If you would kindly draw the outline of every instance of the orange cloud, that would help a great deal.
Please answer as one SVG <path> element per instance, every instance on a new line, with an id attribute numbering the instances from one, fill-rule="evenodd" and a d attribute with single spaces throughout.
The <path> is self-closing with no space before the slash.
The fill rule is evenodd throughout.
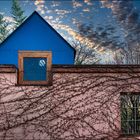
<path id="1" fill-rule="evenodd" d="M 88 5 L 92 5 L 94 4 L 90 1 L 92 0 L 84 0 L 84 2 Z"/>
<path id="2" fill-rule="evenodd" d="M 82 7 L 83 6 L 81 2 L 74 0 L 72 1 L 73 7 L 74 8 Z"/>
<path id="3" fill-rule="evenodd" d="M 35 0 L 34 4 L 36 5 L 43 4 L 46 2 L 43 0 Z"/>
<path id="4" fill-rule="evenodd" d="M 34 5 L 35 3 L 36 9 L 36 10 L 42 14 L 45 14 L 45 0 L 35 0 Z"/>

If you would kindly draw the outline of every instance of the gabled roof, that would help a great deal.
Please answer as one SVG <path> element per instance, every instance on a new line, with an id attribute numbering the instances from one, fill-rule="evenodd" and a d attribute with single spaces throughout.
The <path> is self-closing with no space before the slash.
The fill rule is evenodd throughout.
<path id="1" fill-rule="evenodd" d="M 38 12 L 34 11 L 24 22 L 11 33 L 1 44 L 0 42 L 0 48 L 2 45 L 3 44 L 10 38 L 11 38 L 14 33 L 18 30 L 25 24 L 27 23 L 25 22 L 29 22 L 28 21 L 32 16 L 36 14 L 37 15 L 43 20 L 41 21 L 44 21 L 46 25 L 47 23 L 47 26 L 57 34 L 68 46 L 74 50 L 74 57 L 76 55 L 76 51 L 63 37 L 50 25 Z"/>

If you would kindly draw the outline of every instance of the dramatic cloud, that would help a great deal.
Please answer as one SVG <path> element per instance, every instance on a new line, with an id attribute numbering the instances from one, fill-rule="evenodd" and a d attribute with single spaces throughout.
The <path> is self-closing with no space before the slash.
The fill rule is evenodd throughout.
<path id="1" fill-rule="evenodd" d="M 135 7 L 134 4 L 134 0 L 127 0 L 127 2 L 123 0 L 119 0 L 115 1 L 111 0 L 104 0 L 106 1 L 101 1 L 104 7 L 110 8 L 111 9 L 113 14 L 116 18 L 121 27 L 123 28 L 125 41 L 125 46 L 124 46 L 126 54 L 127 63 L 131 64 L 136 63 L 134 64 L 138 63 L 139 55 L 140 51 L 140 23 L 139 18 L 140 14 L 139 13 Z"/>
<path id="2" fill-rule="evenodd" d="M 112 1 L 108 0 L 103 1 L 101 0 L 101 2 L 103 5 L 103 6 L 111 9 L 113 14 L 124 27 L 125 29 L 129 29 L 135 27 L 135 25 L 137 25 L 139 23 L 138 18 L 139 18 L 139 14 L 137 10 L 135 8 L 133 4 L 133 0 L 127 0 L 127 2 L 123 0 L 113 1 L 114 0 L 110 0 Z"/>
<path id="3" fill-rule="evenodd" d="M 46 2 L 43 0 L 35 0 L 35 5 L 45 4 L 44 3 Z"/>
<path id="4" fill-rule="evenodd" d="M 93 0 L 91 3 L 91 0 L 84 0 L 84 4 L 85 3 L 88 5 L 92 6 L 93 4 Z"/>
<path id="5" fill-rule="evenodd" d="M 56 7 L 60 6 L 61 2 L 59 1 L 52 1 L 52 3 L 51 7 Z"/>
<path id="6" fill-rule="evenodd" d="M 43 0 L 35 0 L 34 4 L 35 4 L 37 8 L 35 9 L 42 14 L 45 14 L 45 8 L 44 10 L 45 6 L 45 1 Z"/>
<path id="7" fill-rule="evenodd" d="M 84 10 L 83 8 L 83 12 L 90 12 L 90 9 L 89 8 L 85 8 Z"/>
<path id="8" fill-rule="evenodd" d="M 104 44 L 102 40 L 98 39 L 99 40 L 98 44 L 96 41 L 96 43 L 92 40 L 88 39 L 88 37 L 84 36 L 84 37 L 80 35 L 77 27 L 82 23 L 86 23 L 86 21 L 92 22 L 92 17 L 94 17 L 94 14 L 97 13 L 101 9 L 96 7 L 96 1 L 90 0 L 85 0 L 81 1 L 77 0 L 65 1 L 56 0 L 52 1 L 39 0 L 35 0 L 34 3 L 38 12 L 43 15 L 44 19 L 50 24 L 67 40 L 71 40 L 71 41 L 75 40 L 79 41 L 83 44 L 88 46 L 89 48 L 93 48 L 99 55 L 104 54 L 104 58 L 105 57 L 109 59 L 113 57 L 113 53 L 112 55 L 109 54 L 113 52 L 113 51 L 116 46 L 117 45 L 113 44 L 113 39 L 111 45 L 110 41 L 106 41 L 105 42 Z M 128 38 L 129 35 L 130 37 L 130 29 L 134 29 L 134 30 L 138 29 L 138 21 L 138 14 L 135 8 L 134 8 L 132 0 L 128 0 L 126 3 L 124 0 L 100 0 L 100 3 L 101 1 L 103 7 L 100 8 L 107 8 L 108 8 L 112 10 L 112 14 L 117 20 L 121 28 L 118 32 L 122 32 L 124 34 L 124 38 Z M 111 14 L 107 16 L 108 22 L 112 23 L 112 19 Z M 136 37 L 135 33 L 131 31 L 131 36 Z M 107 43 L 109 42 L 109 44 L 104 46 L 102 45 Z M 112 38 L 114 33 L 111 33 Z M 98 23 L 101 24 L 103 23 Z M 108 51 L 109 53 L 106 52 Z"/>
<path id="9" fill-rule="evenodd" d="M 55 9 L 55 12 L 59 15 L 65 15 L 66 14 L 71 13 L 71 11 L 65 10 Z"/>
<path id="10" fill-rule="evenodd" d="M 46 19 L 48 22 L 48 20 L 52 20 L 53 18 L 53 16 L 45 16 L 44 19 Z"/>
<path id="11" fill-rule="evenodd" d="M 69 37 L 64 35 L 62 32 L 62 35 L 60 31 L 60 34 L 68 41 L 70 41 L 69 44 L 70 42 L 71 44 L 71 40 L 75 39 L 76 41 L 81 43 L 82 44 L 84 45 L 82 46 L 86 46 L 93 49 L 98 56 L 98 57 L 103 59 L 102 62 L 102 63 L 106 63 L 112 61 L 112 60 L 114 56 L 113 51 L 108 49 L 106 49 L 102 46 L 99 44 L 95 44 L 95 42 L 91 41 L 89 38 L 81 36 L 78 32 L 74 30 L 70 27 L 66 25 L 64 25 L 52 24 L 52 25 L 56 30 L 60 29 L 65 31 L 71 36 Z"/>
<path id="12" fill-rule="evenodd" d="M 78 8 L 83 6 L 83 5 L 80 1 L 72 0 L 73 8 Z"/>
<path id="13" fill-rule="evenodd" d="M 115 55 L 113 50 L 121 48 L 118 46 L 124 47 L 129 46 L 140 46 L 140 30 L 139 13 L 133 4 L 134 4 L 134 0 L 120 0 L 98 0 L 100 1 L 92 0 L 37 0 L 27 0 L 23 2 L 21 2 L 21 5 L 25 11 L 29 4 L 33 11 L 34 10 L 38 11 L 46 21 L 54 27 L 66 40 L 71 42 L 76 40 L 82 42 L 80 43 L 91 48 L 104 57 L 107 62 Z M 81 36 L 78 26 L 82 24 L 94 25 L 95 33 L 92 37 L 97 39 L 90 40 L 88 36 Z M 101 32 L 95 28 L 98 27 L 104 28 L 107 24 L 111 27 L 115 27 L 116 30 L 110 32 L 110 38 L 105 38 L 108 31 L 108 29 L 101 34 L 103 35 L 98 38 L 94 37 L 95 34 L 97 35 Z M 9 13 L 4 19 L 9 23 L 8 30 L 12 29 L 13 21 Z M 121 35 L 119 39 L 113 35 L 119 35 L 117 34 Z M 0 14 L 5 15 L 4 10 L 0 12 Z M 27 13 L 31 10 L 27 10 L 26 13 Z M 111 37 L 115 39 L 110 40 Z M 123 45 L 121 46 L 121 41 Z M 116 41 L 114 44 L 114 40 Z M 104 39 L 103 41 L 102 36 Z M 83 33 L 86 34 L 86 32 Z"/>

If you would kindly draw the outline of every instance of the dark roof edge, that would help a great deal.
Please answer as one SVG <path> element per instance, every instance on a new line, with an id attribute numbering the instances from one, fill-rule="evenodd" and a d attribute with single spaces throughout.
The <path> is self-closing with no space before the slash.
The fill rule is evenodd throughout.
<path id="1" fill-rule="evenodd" d="M 54 31 L 55 31 L 55 32 L 59 37 L 60 35 L 60 38 L 64 40 L 67 45 L 74 50 L 74 58 L 76 55 L 76 51 L 64 38 L 51 26 L 40 14 L 36 11 L 35 11 L 27 18 L 26 19 L 20 26 L 19 26 L 10 34 L 8 35 L 4 41 L 0 43 L 0 48 L 1 46 L 1 45 L 5 43 L 6 40 L 12 36 L 12 33 L 13 35 L 16 30 L 17 30 L 26 23 L 31 16 L 33 16 L 33 14 L 36 14 L 40 16 L 41 18 L 41 20 L 42 18 L 44 22 Z"/>
<path id="2" fill-rule="evenodd" d="M 113 64 L 99 64 L 87 65 L 89 64 L 85 65 L 62 65 L 64 64 L 60 65 L 59 64 L 57 65 L 58 64 L 53 64 L 53 68 L 140 68 L 140 65 L 134 64 L 119 64 L 121 65 Z"/>
<path id="3" fill-rule="evenodd" d="M 16 73 L 18 69 L 17 68 L 15 65 L 9 65 L 4 64 L 0 65 L 0 73 Z"/>
<path id="4" fill-rule="evenodd" d="M 140 73 L 140 65 L 52 65 L 52 72 L 55 73 Z M 16 66 L 12 65 L 0 65 L 0 73 L 16 73 L 18 69 Z"/>
<path id="5" fill-rule="evenodd" d="M 53 72 L 56 73 L 140 73 L 140 65 L 101 65 L 95 64 L 97 65 L 53 65 Z"/>

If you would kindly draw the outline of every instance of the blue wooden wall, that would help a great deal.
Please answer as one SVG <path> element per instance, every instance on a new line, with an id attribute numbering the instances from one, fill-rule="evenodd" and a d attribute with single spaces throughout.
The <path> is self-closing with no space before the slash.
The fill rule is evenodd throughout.
<path id="1" fill-rule="evenodd" d="M 74 64 L 75 52 L 75 50 L 58 34 L 42 17 L 36 12 L 34 12 L 25 22 L 8 37 L 0 46 L 0 64 L 13 64 L 17 66 L 18 66 L 18 50 L 23 50 L 42 51 L 52 51 L 52 63 L 55 64 Z"/>

